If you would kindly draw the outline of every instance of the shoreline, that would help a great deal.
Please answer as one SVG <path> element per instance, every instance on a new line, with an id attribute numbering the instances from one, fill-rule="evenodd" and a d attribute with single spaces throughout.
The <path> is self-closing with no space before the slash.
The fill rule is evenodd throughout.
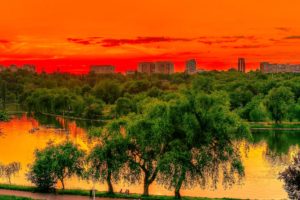
<path id="1" fill-rule="evenodd" d="M 45 193 L 37 192 L 35 187 L 31 186 L 14 185 L 4 184 L 0 184 L 0 194 L 3 194 L 3 191 L 6 191 L 5 195 L 17 195 L 14 193 L 18 192 L 29 195 L 25 197 L 29 197 L 34 196 L 56 197 L 60 196 L 65 197 L 69 196 L 80 197 L 86 197 L 90 198 L 90 190 L 76 189 L 67 189 L 63 190 L 61 189 L 57 189 L 55 193 Z M 140 194 L 122 194 L 120 193 L 110 194 L 106 192 L 102 192 L 96 191 L 96 194 L 97 200 L 112 199 L 116 200 L 131 199 L 138 199 L 143 200 L 141 199 L 150 200 L 171 200 L 176 199 L 172 196 L 154 195 L 144 196 Z M 198 197 L 182 196 L 181 200 L 182 199 L 187 200 L 238 200 L 240 199 L 232 198 L 216 198 Z M 69 200 L 70 199 L 66 198 L 63 199 Z M 83 198 L 86 199 L 88 198 Z"/>

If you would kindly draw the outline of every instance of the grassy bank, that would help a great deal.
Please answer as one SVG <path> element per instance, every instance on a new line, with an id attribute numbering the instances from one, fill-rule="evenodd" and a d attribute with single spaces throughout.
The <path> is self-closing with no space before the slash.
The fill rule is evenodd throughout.
<path id="1" fill-rule="evenodd" d="M 273 122 L 248 122 L 250 126 L 250 128 L 254 128 L 252 129 L 258 128 L 275 129 L 297 129 L 299 128 L 300 130 L 300 122 L 283 122 L 279 124 L 277 124 Z"/>
<path id="2" fill-rule="evenodd" d="M 33 200 L 30 198 L 20 197 L 14 196 L 0 195 L 0 199 L 3 200 Z"/>
<path id="3" fill-rule="evenodd" d="M 170 196 L 164 196 L 152 195 L 148 197 L 144 197 L 138 194 L 129 194 L 129 195 L 117 193 L 113 194 L 109 194 L 105 192 L 96 192 L 96 196 L 99 197 L 117 198 L 132 199 L 156 200 L 173 200 L 174 198 Z M 0 184 L 0 189 L 16 190 L 21 191 L 35 192 L 37 188 L 30 186 L 11 185 L 5 184 Z M 67 190 L 57 190 L 56 193 L 62 195 L 74 195 L 87 196 L 91 195 L 89 190 L 69 189 L 65 189 Z M 215 198 L 195 197 L 182 197 L 183 200 L 235 200 L 231 198 Z"/>

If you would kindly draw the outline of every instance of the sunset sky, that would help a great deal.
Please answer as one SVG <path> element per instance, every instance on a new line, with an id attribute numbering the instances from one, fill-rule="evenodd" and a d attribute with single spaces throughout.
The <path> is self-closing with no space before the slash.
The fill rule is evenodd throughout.
<path id="1" fill-rule="evenodd" d="M 246 57 L 247 69 L 254 69 L 259 66 L 259 62 L 264 61 L 290 63 L 300 63 L 300 17 L 299 12 L 300 0 L 290 0 L 286 1 L 278 0 L 87 0 L 83 1 L 65 0 L 1 0 L 0 7 L 0 65 L 32 63 L 37 65 L 39 71 L 43 68 L 50 72 L 57 69 L 74 73 L 86 73 L 90 64 L 115 64 L 118 72 L 128 69 L 135 69 L 138 61 L 173 60 L 177 71 L 183 71 L 185 59 L 197 58 L 199 68 L 210 69 L 226 69 L 237 66 L 237 57 Z"/>

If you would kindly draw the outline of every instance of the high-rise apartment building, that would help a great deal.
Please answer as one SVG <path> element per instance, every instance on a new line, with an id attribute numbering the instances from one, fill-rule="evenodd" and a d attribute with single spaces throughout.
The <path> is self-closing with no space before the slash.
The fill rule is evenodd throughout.
<path id="1" fill-rule="evenodd" d="M 246 66 L 245 59 L 243 58 L 238 58 L 238 71 L 244 73 L 246 72 Z"/>
<path id="2" fill-rule="evenodd" d="M 300 73 L 300 64 L 281 64 L 273 63 L 264 62 L 260 63 L 260 69 L 262 73 Z"/>
<path id="3" fill-rule="evenodd" d="M 138 64 L 138 72 L 143 73 L 151 74 L 155 73 L 160 74 L 173 74 L 174 72 L 174 64 L 172 62 L 166 61 L 160 61 L 158 62 L 142 62 Z"/>
<path id="4" fill-rule="evenodd" d="M 186 68 L 185 72 L 188 74 L 193 74 L 197 73 L 197 64 L 195 59 L 190 59 L 192 60 L 187 60 L 186 63 Z"/>

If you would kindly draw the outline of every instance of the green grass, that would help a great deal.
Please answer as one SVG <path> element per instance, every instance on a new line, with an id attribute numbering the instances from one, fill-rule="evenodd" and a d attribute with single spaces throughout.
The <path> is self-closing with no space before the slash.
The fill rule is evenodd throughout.
<path id="1" fill-rule="evenodd" d="M 14 190 L 23 191 L 27 191 L 32 192 L 36 190 L 35 187 L 29 186 L 14 185 L 4 184 L 0 184 L 0 189 Z"/>
<path id="2" fill-rule="evenodd" d="M 287 122 L 279 124 L 271 123 L 259 123 L 251 122 L 250 124 L 249 122 L 250 128 L 271 128 L 269 129 L 274 128 L 300 128 L 300 126 L 299 122 L 295 123 L 289 123 Z"/>
<path id="3" fill-rule="evenodd" d="M 144 197 L 138 194 L 129 194 L 129 195 L 117 193 L 113 194 L 110 194 L 106 192 L 96 192 L 96 196 L 99 197 L 117 198 L 132 199 L 154 200 L 173 200 L 174 198 L 175 197 L 168 196 L 164 196 L 152 195 L 148 197 Z M 64 190 L 56 190 L 57 194 L 64 195 L 73 195 L 88 196 L 90 195 L 90 191 L 88 190 L 74 189 L 68 189 Z M 35 192 L 37 188 L 30 186 L 12 185 L 4 184 L 0 184 L 0 189 L 15 190 L 22 191 Z M 183 200 L 234 200 L 231 198 L 215 198 L 195 197 L 182 197 Z"/>
<path id="4" fill-rule="evenodd" d="M 0 200 L 33 200 L 30 198 L 20 197 L 14 196 L 0 195 Z"/>

